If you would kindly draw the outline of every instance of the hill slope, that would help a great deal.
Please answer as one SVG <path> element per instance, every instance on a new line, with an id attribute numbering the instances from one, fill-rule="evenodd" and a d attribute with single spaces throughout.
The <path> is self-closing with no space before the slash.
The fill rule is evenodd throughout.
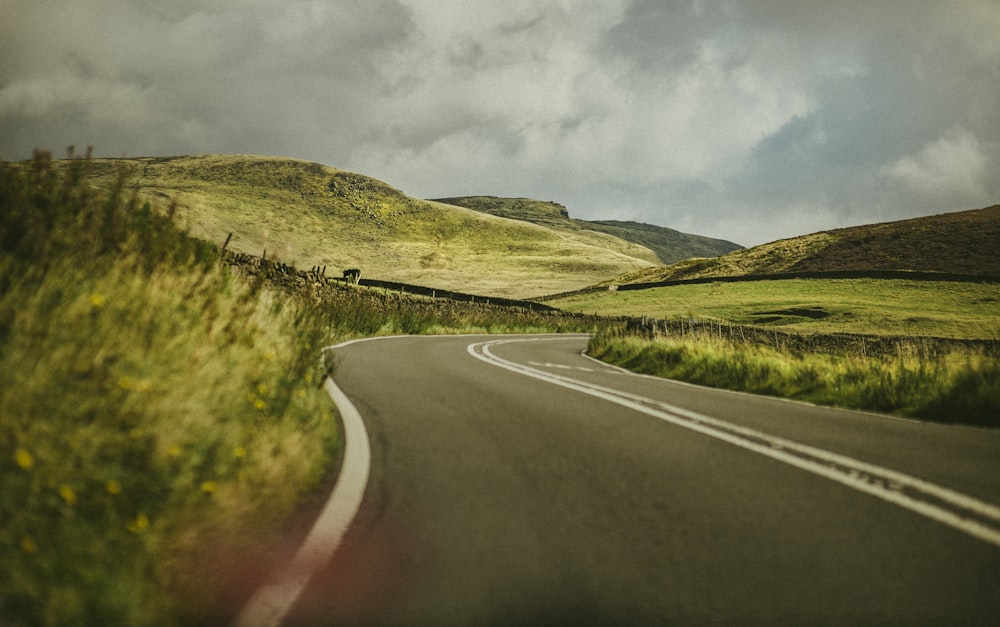
<path id="1" fill-rule="evenodd" d="M 685 233 L 665 227 L 628 221 L 589 221 L 570 218 L 566 208 L 556 203 L 519 198 L 500 198 L 489 196 L 464 197 L 435 199 L 440 202 L 468 208 L 493 215 L 530 222 L 585 237 L 593 237 L 594 233 L 609 235 L 646 248 L 654 253 L 654 261 L 661 264 L 668 264 L 694 257 L 713 257 L 743 248 L 731 242 Z"/>
<path id="2" fill-rule="evenodd" d="M 898 270 L 1000 276 L 1000 258 L 997 254 L 997 246 L 1000 241 L 1000 204 L 988 208 L 950 213 L 906 220 L 832 230 L 778 241 L 734 252 L 712 259 L 691 259 L 664 267 L 646 269 L 625 274 L 608 283 L 626 284 L 708 277 L 736 276 L 796 272 L 862 271 Z"/>
<path id="3" fill-rule="evenodd" d="M 175 200 L 181 221 L 194 235 L 222 243 L 232 232 L 231 249 L 280 259 L 299 267 L 326 266 L 330 275 L 352 267 L 361 268 L 365 276 L 467 292 L 520 298 L 580 288 L 619 274 L 652 266 L 659 261 L 650 249 L 607 233 L 570 231 L 492 215 L 443 203 L 415 199 L 374 178 L 309 162 L 280 158 L 237 156 L 192 156 L 184 157 L 95 160 L 95 179 L 98 184 L 111 184 L 119 167 L 128 171 L 128 185 L 161 205 Z"/>

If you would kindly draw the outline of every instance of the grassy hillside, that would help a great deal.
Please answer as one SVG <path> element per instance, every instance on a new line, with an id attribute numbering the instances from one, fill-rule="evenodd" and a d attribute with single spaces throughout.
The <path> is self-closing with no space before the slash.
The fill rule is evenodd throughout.
<path id="1" fill-rule="evenodd" d="M 668 319 L 721 320 L 732 324 L 761 326 L 802 333 L 851 333 L 881 335 L 926 336 L 971 339 L 1000 339 L 1000 283 L 986 283 L 866 279 L 796 279 L 790 280 L 678 285 L 627 291 L 595 291 L 570 295 L 546 302 L 567 311 Z"/>
<path id="2" fill-rule="evenodd" d="M 994 283 L 951 283 L 943 281 L 918 281 L 898 279 L 830 279 L 707 283 L 696 285 L 677 285 L 630 291 L 591 291 L 545 299 L 548 304 L 569 310 L 600 314 L 723 320 L 740 325 L 780 326 L 789 331 L 816 333 L 842 332 L 989 339 L 1000 338 L 1000 287 Z M 1000 260 L 995 251 L 1000 238 L 1000 206 L 983 209 L 817 233 L 736 251 L 713 259 L 691 259 L 664 267 L 648 269 L 620 276 L 603 284 L 629 284 L 701 278 L 763 275 L 796 272 L 867 271 L 914 271 L 993 276 L 1000 275 Z"/>
<path id="3" fill-rule="evenodd" d="M 397 189 L 369 177 L 313 163 L 281 158 L 234 156 L 198 156 L 95 161 L 97 182 L 112 183 L 116 168 L 124 167 L 128 173 L 127 182 L 145 199 L 176 199 L 179 218 L 194 235 L 221 243 L 232 232 L 231 249 L 260 255 L 266 248 L 268 256 L 301 267 L 326 266 L 330 274 L 352 267 L 361 268 L 365 276 L 487 295 L 527 297 L 584 287 L 618 274 L 653 266 L 658 257 L 646 248 L 611 235 L 592 232 L 573 233 L 431 201 L 410 198 Z"/>
<path id="4" fill-rule="evenodd" d="M 588 348 L 591 355 L 633 370 L 706 385 L 954 423 L 1000 426 L 1000 365 L 995 355 L 995 341 L 1000 338 L 1000 285 L 991 282 L 896 279 L 842 279 L 822 278 L 685 284 L 634 290 L 591 291 L 548 299 L 547 303 L 572 311 L 649 317 L 633 334 L 599 333 Z M 738 251 L 713 259 L 695 259 L 616 278 L 614 284 L 641 283 L 693 278 L 765 275 L 774 273 L 895 270 L 1000 276 L 995 243 L 1000 240 L 1000 206 L 986 209 L 813 234 Z M 889 349 L 869 351 L 868 346 L 881 344 Z"/>
<path id="5" fill-rule="evenodd" d="M 340 444 L 334 407 L 319 385 L 327 372 L 320 347 L 352 337 L 404 333 L 594 330 L 595 321 L 556 313 L 379 293 L 300 273 L 277 280 L 275 264 L 233 264 L 236 255 L 221 255 L 218 246 L 177 230 L 171 205 L 147 203 L 125 188 L 136 179 L 135 163 L 126 163 L 129 181 L 115 174 L 113 164 L 81 160 L 55 162 L 41 152 L 32 163 L 0 163 L 0 562 L 0 622 L 4 625 L 228 625 L 238 608 L 303 535 L 329 490 Z M 108 183 L 104 191 L 89 186 L 93 176 Z"/>
<path id="6" fill-rule="evenodd" d="M 646 246 L 656 252 L 662 263 L 669 264 L 693 257 L 715 257 L 744 248 L 740 245 L 724 240 L 686 233 L 660 226 L 628 221 L 609 221 L 586 221 L 589 228 L 603 232 Z"/>
<path id="7" fill-rule="evenodd" d="M 714 259 L 692 259 L 664 267 L 647 269 L 623 275 L 608 283 L 639 283 L 692 278 L 734 276 L 795 272 L 820 272 L 850 270 L 903 270 L 1000 276 L 1000 257 L 997 253 L 997 244 L 1000 240 L 1000 205 L 987 208 L 892 222 L 833 230 L 778 241 L 730 253 Z"/>
<path id="8" fill-rule="evenodd" d="M 517 198 L 500 198 L 489 196 L 464 197 L 437 199 L 441 202 L 469 208 L 490 214 L 542 225 L 584 238 L 593 237 L 595 233 L 609 235 L 645 248 L 654 254 L 653 260 L 661 264 L 668 264 L 694 257 L 713 257 L 743 248 L 731 242 L 685 233 L 661 226 L 625 221 L 588 221 L 570 218 L 566 208 L 556 203 Z"/>
<path id="9" fill-rule="evenodd" d="M 339 445 L 330 402 L 315 385 L 322 375 L 315 350 L 330 338 L 323 312 L 304 299 L 278 298 L 273 291 L 240 280 L 218 264 L 218 247 L 180 233 L 169 218 L 115 185 L 98 194 L 87 184 L 87 167 L 81 160 L 56 169 L 44 154 L 28 166 L 0 163 L 0 519 L 0 622 L 7 624 L 191 624 L 191 614 L 209 619 L 232 582 L 236 555 L 247 565 L 261 558 L 260 547 L 281 535 L 305 494 L 324 481 Z"/>

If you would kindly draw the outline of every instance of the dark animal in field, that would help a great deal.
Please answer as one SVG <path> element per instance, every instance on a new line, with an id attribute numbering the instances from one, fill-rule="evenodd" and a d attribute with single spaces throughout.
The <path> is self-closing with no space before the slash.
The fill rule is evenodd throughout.
<path id="1" fill-rule="evenodd" d="M 360 280 L 361 274 L 360 269 L 352 268 L 343 271 L 343 277 L 346 282 L 354 284 L 358 284 Z"/>

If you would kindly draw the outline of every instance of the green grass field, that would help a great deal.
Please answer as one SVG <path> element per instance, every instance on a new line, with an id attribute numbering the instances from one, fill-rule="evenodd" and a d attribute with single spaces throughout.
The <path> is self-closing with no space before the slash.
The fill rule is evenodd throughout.
<path id="1" fill-rule="evenodd" d="M 663 319 L 688 318 L 722 320 L 733 324 L 770 326 L 801 333 L 850 333 L 980 339 L 1000 339 L 1000 284 L 992 283 L 858 279 L 795 279 L 791 280 L 681 285 L 630 291 L 599 291 L 546 301 L 551 305 L 570 311 L 604 315 L 645 316 Z"/>
<path id="2" fill-rule="evenodd" d="M 347 268 L 360 267 L 365 276 L 475 294 L 524 298 L 578 289 L 620 273 L 653 266 L 656 257 L 649 249 L 607 234 L 586 230 L 562 231 L 440 203 L 411 198 L 391 186 L 369 177 L 317 164 L 282 158 L 235 156 L 200 156 L 192 157 L 96 160 L 94 180 L 105 187 L 113 185 L 119 169 L 127 172 L 126 184 L 145 200 L 176 201 L 180 223 L 197 236 L 220 244 L 232 233 L 231 249 L 259 256 L 266 248 L 269 257 L 303 268 L 326 265 L 332 274 Z"/>
<path id="3" fill-rule="evenodd" d="M 878 356 L 853 352 L 820 354 L 743 341 L 743 334 L 713 333 L 711 325 L 697 327 L 683 336 L 640 337 L 600 332 L 588 349 L 593 356 L 636 371 L 710 386 L 952 423 L 1000 426 L 1000 364 L 995 356 L 972 347 L 926 350 L 919 337 L 983 340 L 1000 340 L 1000 285 L 993 283 L 858 279 L 796 279 L 732 283 L 692 284 L 632 291 L 604 291 L 577 295 L 547 302 L 571 311 L 677 320 L 723 321 L 731 325 L 769 328 L 813 337 L 847 334 L 892 336 L 904 338 L 899 348 Z"/>

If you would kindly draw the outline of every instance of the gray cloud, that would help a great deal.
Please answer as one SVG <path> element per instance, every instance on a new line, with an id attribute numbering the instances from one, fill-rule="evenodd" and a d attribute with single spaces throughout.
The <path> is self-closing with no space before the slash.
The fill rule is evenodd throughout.
<path id="1" fill-rule="evenodd" d="M 820 229 L 983 206 L 1000 201 L 1000 6 L 990 0 L 849 2 L 835 3 L 780 0 L 764 3 L 639 0 L 519 0 L 504 3 L 451 0 L 357 0 L 221 1 L 7 0 L 0 32 L 0 157 L 25 158 L 34 147 L 93 146 L 107 156 L 222 152 L 289 155 L 375 175 L 419 197 L 490 193 L 562 201 L 577 217 L 637 219 L 750 244 Z"/>

